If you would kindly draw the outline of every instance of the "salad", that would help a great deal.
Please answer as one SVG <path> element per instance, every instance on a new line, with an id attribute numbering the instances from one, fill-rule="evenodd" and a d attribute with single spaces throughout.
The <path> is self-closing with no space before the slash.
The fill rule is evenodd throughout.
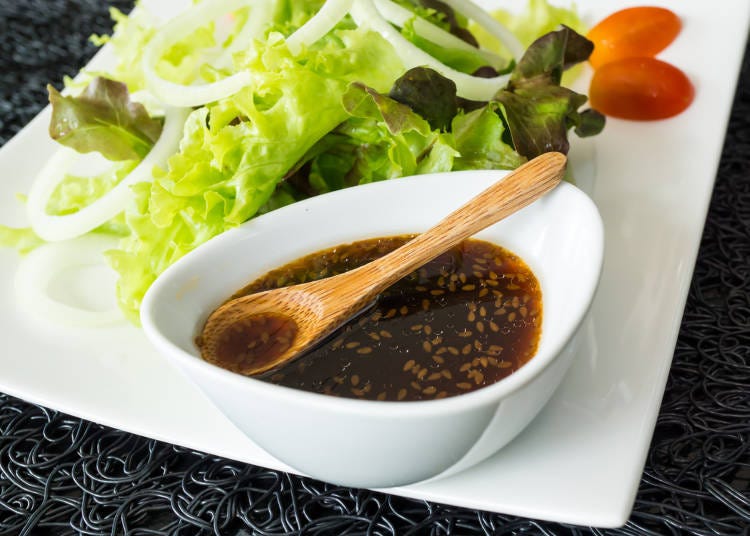
<path id="1" fill-rule="evenodd" d="M 211 238 L 254 217 L 296 201 L 346 187 L 422 173 L 469 169 L 511 169 L 546 151 L 569 151 L 568 131 L 587 137 L 602 131 L 604 116 L 584 106 L 588 98 L 561 85 L 563 71 L 587 59 L 593 50 L 574 11 L 551 6 L 544 0 L 531 0 L 523 13 L 487 13 L 469 0 L 199 0 L 169 21 L 160 21 L 139 3 L 128 16 L 112 9 L 115 26 L 112 36 L 93 36 L 95 43 L 110 45 L 118 60 L 106 72 L 83 71 L 60 91 L 49 85 L 52 116 L 49 133 L 61 146 L 32 184 L 25 200 L 30 228 L 0 228 L 0 241 L 24 251 L 50 246 L 77 258 L 91 249 L 101 252 L 118 275 L 116 291 L 119 306 L 127 319 L 138 324 L 140 302 L 154 279 L 175 261 Z M 76 173 L 76 161 L 96 159 L 95 174 Z M 81 314 L 83 324 L 97 316 Z"/>

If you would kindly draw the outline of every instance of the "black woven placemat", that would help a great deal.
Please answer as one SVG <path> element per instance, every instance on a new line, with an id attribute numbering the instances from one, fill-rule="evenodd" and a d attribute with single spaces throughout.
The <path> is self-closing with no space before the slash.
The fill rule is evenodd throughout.
<path id="1" fill-rule="evenodd" d="M 277 534 L 477 535 L 482 534 L 676 534 L 717 535 L 750 534 L 750 248 L 750 62 L 746 57 L 679 339 L 656 430 L 631 520 L 620 530 L 602 530 L 540 522 L 334 486 L 179 448 L 91 423 L 0 394 L 0 534 L 17 535 L 72 534 L 102 535 Z M 38 112 L 46 101 L 45 83 L 60 81 L 63 74 L 73 74 L 95 51 L 86 41 L 91 32 L 108 32 L 111 26 L 105 3 L 94 0 L 0 0 L 0 144 L 4 143 Z M 115 2 L 121 9 L 128 10 L 131 2 Z"/>

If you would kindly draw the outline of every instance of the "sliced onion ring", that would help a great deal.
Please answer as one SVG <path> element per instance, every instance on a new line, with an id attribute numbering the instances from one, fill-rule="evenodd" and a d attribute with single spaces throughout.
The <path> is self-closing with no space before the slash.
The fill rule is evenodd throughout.
<path id="1" fill-rule="evenodd" d="M 80 236 L 98 227 L 114 217 L 125 209 L 130 198 L 130 185 L 139 182 L 151 180 L 153 167 L 157 165 L 163 165 L 171 155 L 177 151 L 189 109 L 175 108 L 166 108 L 165 113 L 165 121 L 160 138 L 141 162 L 111 190 L 96 201 L 74 213 L 66 215 L 49 215 L 46 210 L 51 196 L 60 182 L 64 179 L 66 172 L 79 156 L 74 150 L 63 147 L 48 161 L 31 187 L 27 202 L 27 213 L 31 227 L 38 236 L 47 241 L 60 241 Z"/>
<path id="2" fill-rule="evenodd" d="M 375 0 L 375 6 L 384 18 L 394 25 L 402 27 L 410 20 L 414 20 L 414 29 L 420 36 L 432 42 L 445 48 L 450 48 L 479 53 L 493 67 L 501 66 L 506 60 L 497 54 L 487 50 L 475 47 L 451 33 L 421 17 L 417 16 L 409 10 L 389 0 Z"/>
<path id="3" fill-rule="evenodd" d="M 493 17 L 485 10 L 476 4 L 471 0 L 441 0 L 446 4 L 455 10 L 481 26 L 503 44 L 513 56 L 517 62 L 525 52 L 524 47 L 511 31 Z"/>
<path id="4" fill-rule="evenodd" d="M 33 316 L 44 318 L 54 323 L 84 327 L 94 327 L 123 322 L 125 318 L 121 311 L 116 307 L 104 310 L 94 310 L 61 301 L 52 297 L 49 292 L 50 286 L 58 276 L 71 269 L 106 265 L 103 253 L 117 244 L 113 237 L 91 234 L 70 241 L 44 244 L 22 258 L 15 277 L 15 289 L 19 305 Z M 92 293 L 99 290 L 92 288 Z"/>
<path id="5" fill-rule="evenodd" d="M 321 9 L 302 26 L 298 29 L 286 39 L 286 43 L 290 51 L 295 55 L 299 54 L 303 46 L 309 46 L 324 36 L 342 19 L 346 16 L 352 6 L 353 0 L 327 0 Z"/>
<path id="6" fill-rule="evenodd" d="M 143 58 L 143 69 L 148 89 L 159 99 L 168 105 L 178 107 L 189 107 L 200 106 L 232 95 L 250 83 L 252 75 L 247 71 L 242 71 L 212 83 L 195 85 L 186 85 L 168 81 L 161 77 L 156 71 L 156 65 L 166 49 L 204 25 L 218 14 L 228 13 L 247 6 L 247 0 L 206 0 L 195 5 L 171 20 L 161 27 L 147 46 Z M 238 35 L 239 41 L 234 47 L 230 46 L 232 50 L 239 46 L 248 46 L 259 34 L 266 22 L 270 21 L 271 9 L 265 2 L 256 2 L 245 28 Z"/>
<path id="7" fill-rule="evenodd" d="M 458 95 L 467 99 L 482 101 L 489 100 L 509 80 L 509 75 L 503 75 L 491 78 L 481 78 L 458 71 L 446 65 L 417 47 L 401 35 L 399 31 L 388 22 L 377 9 L 371 0 L 355 0 L 351 12 L 352 17 L 358 25 L 375 31 L 392 44 L 399 54 L 406 68 L 412 68 L 422 66 L 429 66 L 455 82 Z"/>

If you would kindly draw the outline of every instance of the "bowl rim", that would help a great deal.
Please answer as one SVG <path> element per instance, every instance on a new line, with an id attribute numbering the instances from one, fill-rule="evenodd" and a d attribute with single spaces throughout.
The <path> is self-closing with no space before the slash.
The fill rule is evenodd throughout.
<path id="1" fill-rule="evenodd" d="M 573 199 L 579 212 L 586 211 L 593 224 L 591 228 L 592 237 L 589 261 L 594 265 L 595 281 L 583 289 L 587 292 L 577 302 L 576 311 L 578 315 L 569 335 L 537 353 L 517 371 L 491 385 L 459 395 L 437 400 L 407 401 L 388 401 L 364 400 L 332 396 L 274 384 L 226 370 L 182 349 L 158 329 L 159 320 L 155 312 L 160 296 L 173 278 L 188 274 L 193 260 L 205 255 L 256 231 L 254 227 L 265 224 L 265 218 L 272 215 L 274 219 L 283 218 L 287 212 L 303 212 L 311 206 L 342 202 L 339 198 L 354 196 L 366 196 L 373 189 L 396 189 L 406 181 L 429 181 L 432 177 L 449 174 L 484 175 L 491 172 L 497 181 L 507 174 L 506 170 L 470 170 L 466 171 L 432 173 L 366 184 L 335 191 L 297 202 L 252 219 L 211 239 L 186 255 L 169 267 L 154 281 L 144 297 L 141 307 L 141 324 L 150 342 L 180 370 L 184 365 L 196 373 L 257 393 L 266 398 L 280 398 L 327 412 L 368 415 L 374 417 L 413 417 L 441 414 L 462 413 L 470 409 L 497 402 L 531 382 L 547 368 L 563 350 L 582 323 L 590 308 L 601 278 L 604 250 L 604 233 L 603 222 L 597 207 L 588 195 L 570 183 L 562 182 L 554 190 L 558 196 L 565 195 Z"/>

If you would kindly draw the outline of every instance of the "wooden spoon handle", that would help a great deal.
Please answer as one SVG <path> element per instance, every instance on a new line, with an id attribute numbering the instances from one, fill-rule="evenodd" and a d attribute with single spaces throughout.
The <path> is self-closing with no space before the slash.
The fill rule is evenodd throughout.
<path id="1" fill-rule="evenodd" d="M 563 177 L 567 160 L 562 153 L 552 152 L 543 154 L 524 164 L 453 212 L 432 228 L 416 237 L 405 245 L 357 270 L 360 281 L 379 281 L 367 294 L 372 297 L 414 270 L 478 232 L 528 205 L 555 187 Z"/>

